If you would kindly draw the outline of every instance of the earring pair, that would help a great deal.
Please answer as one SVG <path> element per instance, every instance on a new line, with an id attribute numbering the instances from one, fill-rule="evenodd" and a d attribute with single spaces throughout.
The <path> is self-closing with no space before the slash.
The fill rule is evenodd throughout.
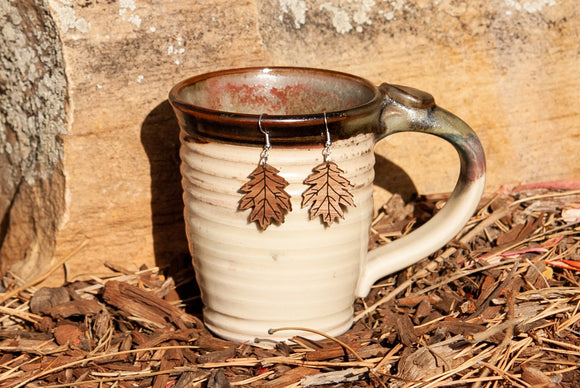
<path id="1" fill-rule="evenodd" d="M 239 189 L 244 195 L 239 203 L 238 210 L 252 209 L 249 218 L 249 222 L 256 222 L 263 231 L 272 223 L 283 224 L 286 216 L 292 209 L 290 196 L 285 190 L 289 183 L 280 175 L 278 170 L 267 163 L 271 146 L 269 132 L 263 129 L 261 122 L 263 114 L 259 118 L 258 122 L 259 130 L 265 135 L 265 144 L 262 150 L 258 167 L 249 176 L 250 180 Z M 355 206 L 351 191 L 353 187 L 349 180 L 342 175 L 344 171 L 340 169 L 336 163 L 330 160 L 332 149 L 332 143 L 326 115 L 324 111 L 325 134 L 326 140 L 322 153 L 324 161 L 313 168 L 312 173 L 304 180 L 304 184 L 309 186 L 302 194 L 301 208 L 309 207 L 309 216 L 311 220 L 319 216 L 328 227 L 338 218 L 344 218 L 344 206 Z"/>

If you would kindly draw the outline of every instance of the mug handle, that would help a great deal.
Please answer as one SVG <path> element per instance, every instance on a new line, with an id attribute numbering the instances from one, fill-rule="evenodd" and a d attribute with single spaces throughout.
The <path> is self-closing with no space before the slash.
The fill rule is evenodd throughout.
<path id="1" fill-rule="evenodd" d="M 449 112 L 436 106 L 433 97 L 429 94 L 413 88 L 397 85 L 383 84 L 378 88 L 384 97 L 380 117 L 381 132 L 377 137 L 377 141 L 393 133 L 408 131 L 431 134 L 442 138 L 451 143 L 458 153 L 460 160 L 460 174 L 452 194 L 442 209 L 421 227 L 409 234 L 395 241 L 371 251 L 367 254 L 367 263 L 359 280 L 355 293 L 358 298 L 366 296 L 375 282 L 381 278 L 405 268 L 428 256 L 451 240 L 465 225 L 476 209 L 483 193 L 485 182 L 485 158 L 483 149 L 475 132 L 463 121 Z"/>

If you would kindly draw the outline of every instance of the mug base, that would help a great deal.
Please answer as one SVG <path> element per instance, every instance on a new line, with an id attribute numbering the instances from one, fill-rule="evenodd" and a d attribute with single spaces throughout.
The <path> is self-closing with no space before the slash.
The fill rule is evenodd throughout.
<path id="1" fill-rule="evenodd" d="M 204 311 L 204 322 L 206 326 L 212 333 L 221 338 L 239 343 L 269 343 L 286 342 L 291 338 L 295 336 L 300 336 L 314 341 L 324 339 L 325 337 L 315 333 L 308 331 L 308 329 L 313 329 L 333 337 L 343 334 L 352 326 L 353 320 L 352 310 L 348 312 L 348 318 L 339 320 L 337 324 L 332 324 L 321 325 L 320 320 L 312 320 L 284 322 L 258 322 L 247 320 L 239 320 L 240 325 L 231 325 L 232 317 L 227 317 L 213 311 L 210 312 Z M 269 330 L 278 329 L 288 327 L 294 328 L 291 330 L 283 330 L 277 331 L 273 334 L 269 334 Z M 220 324 L 220 317 L 224 318 L 228 321 L 229 325 Z M 296 328 L 303 328 L 307 330 L 300 330 Z M 337 322 L 336 319 L 331 322 Z"/>

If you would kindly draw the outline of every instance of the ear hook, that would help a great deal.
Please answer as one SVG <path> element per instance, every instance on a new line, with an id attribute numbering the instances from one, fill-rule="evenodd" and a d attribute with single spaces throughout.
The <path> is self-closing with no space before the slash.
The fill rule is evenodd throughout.
<path id="1" fill-rule="evenodd" d="M 261 153 L 260 158 L 260 164 L 263 165 L 267 163 L 267 161 L 269 154 L 269 150 L 271 146 L 269 132 L 263 129 L 261 122 L 264 115 L 263 113 L 259 115 L 258 123 L 259 129 L 265 136 L 265 144 Z"/>
<path id="2" fill-rule="evenodd" d="M 324 117 L 325 131 L 326 137 L 326 141 L 324 149 L 322 153 L 324 158 L 324 162 L 326 162 L 330 160 L 330 155 L 332 151 L 331 146 L 332 142 L 331 141 L 330 133 L 328 125 L 327 116 L 325 110 L 323 113 Z"/>
<path id="3" fill-rule="evenodd" d="M 270 136 L 269 132 L 263 129 L 262 124 L 262 118 L 264 115 L 264 113 L 260 114 L 258 121 L 259 130 L 265 135 L 265 147 L 270 148 L 271 145 L 270 140 Z"/>
<path id="4" fill-rule="evenodd" d="M 330 135 L 327 118 L 326 112 L 323 112 L 324 117 L 324 121 L 326 134 L 326 140 L 325 147 L 330 147 L 331 145 L 331 140 Z"/>

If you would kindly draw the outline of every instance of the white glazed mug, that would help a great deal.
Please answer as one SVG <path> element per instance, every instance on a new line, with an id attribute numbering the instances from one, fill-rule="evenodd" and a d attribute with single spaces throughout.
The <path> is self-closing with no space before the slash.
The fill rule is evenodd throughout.
<path id="1" fill-rule="evenodd" d="M 169 97 L 181 129 L 181 156 L 187 236 L 204 307 L 204 322 L 217 336 L 240 342 L 261 338 L 283 340 L 305 332 L 281 331 L 271 335 L 268 330 L 283 327 L 304 327 L 335 335 L 345 332 L 352 324 L 354 298 L 366 296 L 375 281 L 415 263 L 440 248 L 457 234 L 473 213 L 483 192 L 485 177 L 485 157 L 478 137 L 462 120 L 435 105 L 431 95 L 412 88 L 386 84 L 376 87 L 368 81 L 352 75 L 320 69 L 274 67 L 225 70 L 193 77 L 174 86 Z M 454 191 L 444 207 L 427 223 L 403 238 L 368 252 L 369 229 L 373 214 L 374 144 L 384 136 L 403 131 L 433 134 L 450 142 L 459 154 L 461 169 Z M 242 187 L 258 163 L 266 138 L 259 128 L 260 115 L 262 128 L 269 134 L 271 145 L 268 161 L 289 184 L 286 189 L 291 198 L 292 209 L 283 222 L 263 230 L 249 219 L 250 210 L 238 211 Z M 323 159 L 322 153 L 327 127 L 332 141 L 332 158 L 350 182 L 355 206 L 344 209 L 344 218 L 328 227 L 318 218 L 310 219 L 307 208 L 301 208 L 301 195 L 307 187 L 303 181 Z"/>

